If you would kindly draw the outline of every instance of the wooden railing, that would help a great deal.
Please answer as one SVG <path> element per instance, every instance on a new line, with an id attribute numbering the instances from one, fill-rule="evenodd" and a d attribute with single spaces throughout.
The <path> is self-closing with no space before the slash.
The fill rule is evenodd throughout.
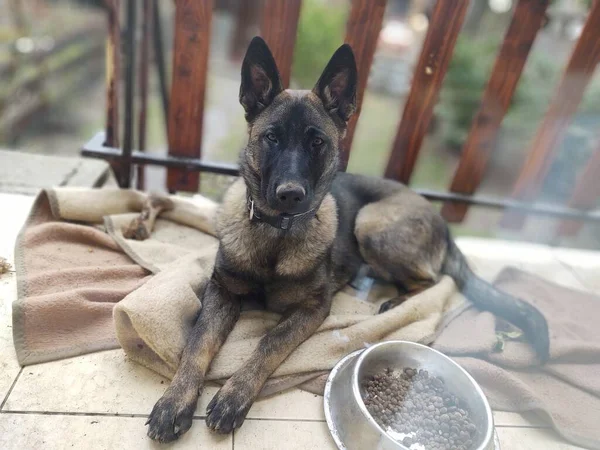
<path id="1" fill-rule="evenodd" d="M 510 198 L 491 198 L 475 194 L 485 175 L 499 130 L 517 86 L 534 40 L 544 21 L 549 0 L 518 0 L 478 110 L 475 116 L 458 165 L 448 192 L 419 191 L 430 199 L 444 202 L 441 212 L 448 221 L 461 222 L 472 205 L 506 210 L 501 225 L 520 228 L 526 215 L 535 214 L 563 218 L 559 234 L 575 234 L 584 221 L 600 221 L 600 213 L 592 210 L 600 193 L 600 146 L 593 154 L 579 178 L 567 205 L 539 204 L 536 199 L 560 143 L 600 59 L 600 0 L 594 0 L 583 30 L 545 116 L 534 138 Z M 169 191 L 198 191 L 200 171 L 233 175 L 237 173 L 236 165 L 210 163 L 202 160 L 202 129 L 213 1 L 209 0 L 176 0 L 174 58 L 170 97 L 163 91 L 164 108 L 168 118 L 168 156 L 164 157 L 133 151 L 133 132 L 131 128 L 134 84 L 133 80 L 134 42 L 131 32 L 126 47 L 124 141 L 119 147 L 117 85 L 119 80 L 118 47 L 118 22 L 119 0 L 106 0 L 109 7 L 109 60 L 107 125 L 106 134 L 99 134 L 86 145 L 82 154 L 113 160 L 122 187 L 130 186 L 133 163 L 168 166 L 167 187 Z M 441 0 L 436 3 L 390 154 L 384 176 L 409 184 L 458 37 L 468 9 L 469 0 Z M 358 112 L 353 118 L 342 146 L 341 162 L 344 171 L 350 156 L 355 127 L 360 117 L 360 108 L 384 15 L 386 0 L 352 0 L 346 36 L 355 51 L 359 73 Z M 289 82 L 301 0 L 262 0 L 261 33 L 272 49 L 286 87 Z M 153 26 L 158 27 L 158 0 L 143 0 L 147 11 L 152 5 L 155 15 L 144 14 L 143 22 L 153 20 Z M 155 43 L 154 48 L 161 81 L 166 85 L 160 46 Z M 127 22 L 129 30 L 135 27 L 135 8 L 130 7 Z M 148 70 L 148 59 L 142 51 L 142 70 Z M 138 116 L 145 122 L 145 106 Z M 144 32 L 142 40 L 149 40 L 150 33 Z M 138 136 L 143 141 L 143 129 Z"/>
<path id="2" fill-rule="evenodd" d="M 531 48 L 538 32 L 542 25 L 548 4 L 548 1 L 524 0 L 518 3 L 491 73 L 492 73 L 482 99 L 480 107 L 473 120 L 472 126 L 463 150 L 461 159 L 450 187 L 451 191 L 466 194 L 473 194 L 483 179 L 501 123 L 508 110 L 512 98 L 515 92 Z M 442 213 L 448 220 L 459 222 L 464 218 L 467 211 L 467 204 L 447 203 L 442 209 Z"/>

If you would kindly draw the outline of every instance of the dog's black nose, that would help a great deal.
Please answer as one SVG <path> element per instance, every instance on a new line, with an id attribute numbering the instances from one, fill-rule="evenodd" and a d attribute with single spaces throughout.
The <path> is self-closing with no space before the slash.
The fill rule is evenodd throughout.
<path id="1" fill-rule="evenodd" d="M 304 188 L 298 184 L 286 183 L 277 187 L 276 192 L 276 199 L 280 210 L 284 212 L 296 212 L 303 204 L 306 197 L 306 192 Z"/>

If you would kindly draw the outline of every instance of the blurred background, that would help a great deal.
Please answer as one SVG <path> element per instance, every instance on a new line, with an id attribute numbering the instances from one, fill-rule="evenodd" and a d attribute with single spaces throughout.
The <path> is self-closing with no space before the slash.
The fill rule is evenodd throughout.
<path id="1" fill-rule="evenodd" d="M 107 18 L 103 0 L 0 0 L 0 147 L 15 152 L 69 156 L 78 156 L 83 144 L 104 127 L 106 114 L 105 57 Z M 472 0 L 435 111 L 435 116 L 418 159 L 411 186 L 447 191 L 472 121 L 517 0 Z M 353 144 L 348 171 L 381 176 L 386 165 L 435 0 L 389 0 Z M 592 0 L 553 0 L 529 57 L 519 85 L 501 129 L 491 163 L 478 193 L 498 197 L 510 196 L 530 143 L 543 117 L 573 47 L 582 30 Z M 235 163 L 246 138 L 246 126 L 238 99 L 240 65 L 246 46 L 259 31 L 259 0 L 215 0 L 211 32 L 208 82 L 204 116 L 203 159 Z M 303 0 L 291 73 L 291 88 L 312 88 L 333 51 L 343 42 L 350 0 Z M 565 204 L 578 173 L 598 144 L 600 125 L 600 73 L 596 73 L 574 118 L 543 187 L 542 201 Z M 501 212 L 472 207 L 463 223 L 452 226 L 456 234 L 556 243 L 554 233 L 545 233 L 546 226 L 533 219 L 523 230 L 513 231 L 498 227 Z M 167 141 L 158 77 L 155 70 L 150 71 L 146 150 L 151 153 L 166 153 Z M 174 1 L 160 1 L 164 52 L 168 75 L 170 73 L 174 18 Z M 600 248 L 600 232 L 597 225 L 586 225 L 581 233 L 560 244 L 586 248 Z M 218 199 L 231 177 L 202 174 L 200 192 Z M 165 168 L 146 168 L 145 189 L 165 191 Z"/>

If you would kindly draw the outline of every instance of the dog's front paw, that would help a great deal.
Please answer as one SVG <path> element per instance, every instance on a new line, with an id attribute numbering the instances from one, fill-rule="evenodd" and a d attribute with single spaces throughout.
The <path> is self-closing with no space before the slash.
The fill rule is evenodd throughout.
<path id="1" fill-rule="evenodd" d="M 244 421 L 249 410 L 253 403 L 255 396 L 249 393 L 247 389 L 239 386 L 235 386 L 231 383 L 227 382 L 217 393 L 210 402 L 207 408 L 206 424 L 212 430 L 224 434 L 232 432 L 235 429 L 240 427 Z"/>
<path id="2" fill-rule="evenodd" d="M 177 439 L 183 434 L 188 431 L 192 424 L 193 415 L 196 408 L 197 400 L 197 395 L 191 397 L 187 396 L 176 395 L 168 390 L 155 405 L 145 425 L 149 425 L 147 435 L 152 439 L 164 443 L 171 442 Z"/>

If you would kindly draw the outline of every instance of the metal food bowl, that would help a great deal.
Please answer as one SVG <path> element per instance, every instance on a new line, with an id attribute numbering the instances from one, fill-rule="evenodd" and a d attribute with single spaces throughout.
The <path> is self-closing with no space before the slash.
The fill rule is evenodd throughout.
<path id="1" fill-rule="evenodd" d="M 466 403 L 470 412 L 470 417 L 478 430 L 477 438 L 472 447 L 473 450 L 500 450 L 494 427 L 492 412 L 487 400 L 481 389 L 470 375 L 451 359 L 439 352 L 421 344 L 404 341 L 389 341 L 374 345 L 365 350 L 359 350 L 350 354 L 338 362 L 330 374 L 325 387 L 324 400 L 325 414 L 329 429 L 335 442 L 340 450 L 411 450 L 397 441 L 378 425 L 367 409 L 362 398 L 362 382 L 367 378 L 388 368 L 400 371 L 407 367 L 426 370 L 432 375 L 443 378 L 449 391 Z"/>

